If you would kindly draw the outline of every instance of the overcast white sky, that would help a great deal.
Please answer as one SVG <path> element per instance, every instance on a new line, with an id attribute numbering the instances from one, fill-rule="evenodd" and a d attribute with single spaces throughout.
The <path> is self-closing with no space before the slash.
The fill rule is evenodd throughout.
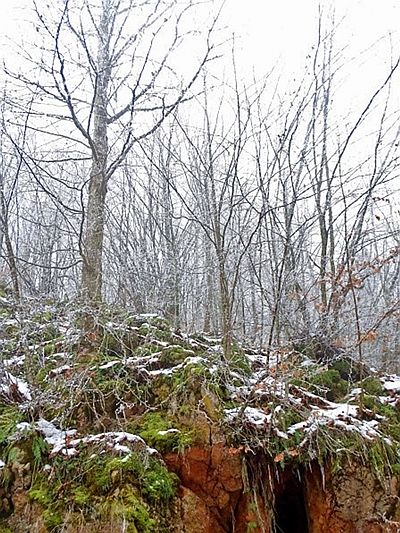
<path id="1" fill-rule="evenodd" d="M 319 3 L 326 12 L 331 4 L 330 0 L 225 0 L 222 22 L 229 27 L 228 32 L 234 32 L 237 38 L 236 48 L 241 75 L 250 76 L 254 66 L 259 77 L 275 67 L 281 70 L 289 77 L 296 76 L 302 70 L 311 46 L 315 43 L 318 11 Z M 335 19 L 339 25 L 337 32 L 337 48 L 346 48 L 343 57 L 343 63 L 348 65 L 347 88 L 350 100 L 361 92 L 369 93 L 378 87 L 388 71 L 393 58 L 400 54 L 399 38 L 400 16 L 400 2 L 396 0 L 333 0 L 336 12 Z M 31 0 L 2 0 L 0 7 L 0 44 L 4 42 L 5 37 L 17 38 L 19 29 L 18 19 L 23 15 L 22 7 L 31 3 Z M 7 48 L 1 44 L 0 56 L 7 57 Z M 222 0 L 214 0 L 216 4 Z"/>
<path id="2" fill-rule="evenodd" d="M 325 12 L 329 13 L 330 0 L 226 0 L 226 17 L 233 30 L 242 36 L 242 53 L 246 55 L 249 64 L 254 61 L 257 68 L 269 67 L 277 62 L 289 69 L 296 69 L 303 62 L 313 43 L 315 43 L 319 3 Z M 383 63 L 390 64 L 390 48 L 389 35 L 399 51 L 400 2 L 393 0 L 332 0 L 335 7 L 335 19 L 338 25 L 337 34 L 337 47 L 348 47 L 344 60 L 347 61 L 361 53 L 379 40 L 383 39 L 379 46 L 368 54 L 369 60 L 376 60 L 376 66 L 379 71 Z"/>
<path id="3" fill-rule="evenodd" d="M 332 0 L 225 0 L 225 7 L 223 13 L 224 20 L 232 27 L 232 31 L 242 36 L 243 46 L 259 65 L 274 58 L 288 56 L 295 57 L 312 42 L 319 3 L 325 10 Z M 356 49 L 364 49 L 373 41 L 391 32 L 394 38 L 398 41 L 400 14 L 400 3 L 396 0 L 333 0 L 338 21 L 345 17 L 340 38 L 347 40 L 351 40 Z M 18 17 L 22 15 L 20 8 L 31 3 L 30 0 L 2 0 L 0 7 L 0 29 L 3 34 L 14 35 L 18 30 Z"/>
<path id="4" fill-rule="evenodd" d="M 335 32 L 335 50 L 343 49 L 341 60 L 343 67 L 339 75 L 341 87 L 337 95 L 343 109 L 343 116 L 347 116 L 349 109 L 356 115 L 361 112 L 371 96 L 387 76 L 393 63 L 400 54 L 400 2 L 392 0 L 294 0 L 226 0 L 225 18 L 234 31 L 241 36 L 240 58 L 241 64 L 241 72 L 250 71 L 253 63 L 258 73 L 267 72 L 275 66 L 290 81 L 301 79 L 307 56 L 316 40 L 317 32 L 318 10 L 320 6 L 327 15 L 334 5 L 335 21 L 338 27 Z M 394 86 L 400 106 L 400 77 Z"/>

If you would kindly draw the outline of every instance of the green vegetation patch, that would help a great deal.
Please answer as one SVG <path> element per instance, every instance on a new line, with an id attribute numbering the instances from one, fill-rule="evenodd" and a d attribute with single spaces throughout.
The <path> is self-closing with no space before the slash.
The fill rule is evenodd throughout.
<path id="1" fill-rule="evenodd" d="M 341 378 L 340 372 L 333 368 L 316 373 L 310 378 L 311 390 L 318 394 L 325 393 L 327 399 L 333 401 L 340 400 L 347 394 L 349 385 L 348 382 Z"/>
<path id="2" fill-rule="evenodd" d="M 13 405 L 9 405 L 0 403 L 0 446 L 6 443 L 9 436 L 15 433 L 17 424 L 23 421 L 24 417 L 23 413 L 19 410 L 17 406 Z"/>
<path id="3" fill-rule="evenodd" d="M 380 395 L 384 396 L 384 390 L 381 381 L 374 377 L 370 376 L 366 378 L 360 383 L 360 385 L 365 392 L 371 395 L 380 396 Z"/>
<path id="4" fill-rule="evenodd" d="M 144 452 L 133 452 L 122 457 L 116 457 L 109 454 L 97 454 L 94 447 L 81 450 L 76 457 L 69 458 L 62 456 L 55 456 L 45 468 L 37 471 L 37 475 L 29 492 L 30 498 L 42 506 L 45 525 L 49 531 L 58 531 L 67 513 L 70 516 L 78 514 L 85 516 L 86 521 L 124 519 L 128 525 L 128 531 L 143 533 L 149 533 L 159 531 L 157 524 L 166 522 L 169 516 L 168 508 L 176 493 L 178 485 L 178 478 L 170 473 L 158 457 Z"/>
<path id="5" fill-rule="evenodd" d="M 192 427 L 190 428 L 181 424 L 178 424 L 170 418 L 163 412 L 151 412 L 146 414 L 138 420 L 136 424 L 132 424 L 130 428 L 133 432 L 137 432 L 145 441 L 149 445 L 164 453 L 170 451 L 181 453 L 187 448 L 194 444 L 196 437 L 196 430 Z"/>

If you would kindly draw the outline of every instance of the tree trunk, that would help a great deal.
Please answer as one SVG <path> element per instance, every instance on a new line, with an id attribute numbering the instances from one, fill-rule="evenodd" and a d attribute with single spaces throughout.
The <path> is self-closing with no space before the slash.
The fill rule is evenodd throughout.
<path id="1" fill-rule="evenodd" d="M 85 303 L 94 304 L 101 302 L 102 290 L 102 257 L 104 233 L 104 222 L 105 202 L 107 190 L 107 163 L 108 159 L 107 116 L 108 88 L 111 73 L 109 51 L 110 26 L 107 2 L 103 4 L 103 11 L 99 30 L 98 53 L 94 103 L 93 108 L 92 162 L 92 166 L 90 174 L 88 202 L 86 216 L 86 231 L 82 248 L 83 263 L 81 285 L 81 295 Z"/>

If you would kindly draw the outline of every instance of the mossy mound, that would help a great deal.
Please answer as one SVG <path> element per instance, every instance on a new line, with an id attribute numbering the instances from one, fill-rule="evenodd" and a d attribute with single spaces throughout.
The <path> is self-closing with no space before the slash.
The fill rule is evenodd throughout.
<path id="1" fill-rule="evenodd" d="M 3 370 L 0 386 L 0 458 L 5 464 L 0 470 L 4 492 L 0 513 L 6 529 L 13 510 L 11 494 L 21 475 L 31 503 L 41 509 L 45 527 L 50 531 L 59 531 L 64 523 L 93 522 L 127 523 L 127 531 L 143 533 L 172 531 L 176 513 L 176 497 L 179 480 L 167 471 L 162 456 L 169 453 L 181 454 L 194 445 L 209 446 L 211 432 L 220 432 L 230 449 L 245 456 L 261 453 L 276 469 L 330 459 L 338 470 L 349 457 L 358 457 L 376 471 L 377 476 L 400 472 L 400 389 L 394 376 L 388 377 L 359 372 L 362 382 L 354 382 L 353 362 L 345 357 L 326 358 L 301 350 L 285 349 L 269 354 L 234 345 L 229 362 L 223 356 L 220 342 L 203 335 L 188 335 L 170 329 L 164 320 L 154 315 L 135 315 L 110 309 L 101 310 L 95 318 L 96 327 L 90 332 L 80 330 L 80 311 L 71 306 L 45 305 L 43 312 L 6 308 L 0 321 L 3 351 Z M 321 347 L 314 343 L 310 349 L 318 351 Z"/>
<path id="2" fill-rule="evenodd" d="M 174 475 L 170 473 L 158 458 L 143 453 L 133 452 L 121 458 L 109 453 L 103 454 L 96 453 L 96 447 L 90 446 L 72 458 L 60 455 L 37 472 L 29 493 L 30 499 L 42 505 L 45 527 L 51 531 L 57 531 L 65 522 L 66 515 L 70 516 L 69 524 L 82 520 L 82 515 L 89 521 L 98 521 L 102 522 L 120 520 L 126 522 L 126 531 L 144 533 L 169 531 L 170 504 L 176 494 L 178 482 Z"/>

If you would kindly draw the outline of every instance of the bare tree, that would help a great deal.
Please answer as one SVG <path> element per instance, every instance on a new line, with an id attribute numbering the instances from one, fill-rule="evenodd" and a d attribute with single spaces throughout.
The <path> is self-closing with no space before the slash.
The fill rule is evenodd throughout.
<path id="1" fill-rule="evenodd" d="M 215 24 L 213 20 L 204 40 L 188 28 L 188 17 L 196 3 L 189 0 L 182 5 L 175 2 L 146 1 L 137 3 L 132 0 L 54 0 L 50 7 L 33 0 L 38 40 L 36 47 L 40 55 L 25 53 L 25 59 L 30 65 L 29 72 L 9 73 L 22 90 L 35 93 L 31 114 L 37 119 L 33 127 L 57 146 L 60 142 L 65 145 L 53 155 L 53 163 L 65 157 L 88 162 L 87 176 L 81 186 L 83 213 L 79 246 L 82 263 L 81 296 L 88 304 L 101 301 L 102 285 L 102 260 L 106 198 L 110 180 L 119 168 L 134 144 L 154 133 L 179 104 L 185 100 L 204 66 L 211 58 L 212 49 L 211 34 Z M 178 53 L 187 40 L 197 47 L 198 53 L 190 73 L 179 77 L 175 72 Z"/>
<path id="2" fill-rule="evenodd" d="M 235 75 L 230 102 L 229 122 L 224 120 L 224 114 L 227 97 L 220 102 L 215 113 L 211 111 L 212 106 L 206 84 L 202 99 L 198 100 L 198 116 L 202 117 L 197 127 L 193 128 L 176 114 L 175 125 L 179 133 L 178 144 L 185 149 L 171 151 L 171 146 L 163 146 L 175 158 L 175 173 L 168 178 L 170 186 L 183 204 L 183 216 L 197 225 L 205 238 L 204 242 L 205 249 L 200 256 L 215 265 L 213 275 L 217 282 L 220 313 L 223 352 L 227 359 L 231 358 L 234 333 L 237 298 L 242 266 L 247 253 L 257 233 L 258 228 L 265 215 L 258 202 L 258 190 L 253 181 L 246 174 L 247 157 L 246 152 L 251 141 L 250 122 L 251 108 L 255 101 L 255 97 L 249 98 L 245 90 L 241 91 Z M 211 294 L 210 264 L 205 264 L 205 290 L 204 325 L 209 328 L 209 311 L 212 305 Z"/>

